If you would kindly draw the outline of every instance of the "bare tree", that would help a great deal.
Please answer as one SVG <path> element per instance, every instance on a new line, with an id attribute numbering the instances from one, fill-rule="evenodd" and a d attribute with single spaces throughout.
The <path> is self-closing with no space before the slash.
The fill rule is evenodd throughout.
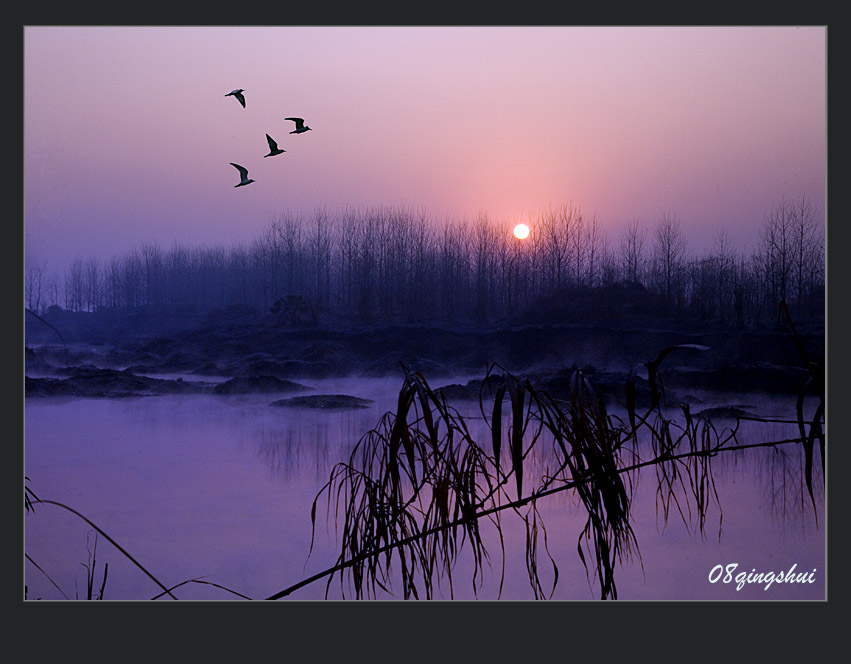
<path id="1" fill-rule="evenodd" d="M 726 228 L 721 228 L 717 232 L 713 249 L 713 256 L 716 272 L 716 288 L 717 314 L 722 320 L 729 319 L 736 314 L 736 290 L 739 285 L 737 278 L 736 269 L 737 258 L 735 249 Z"/>
<path id="2" fill-rule="evenodd" d="M 467 275 L 467 229 L 465 223 L 454 223 L 447 218 L 441 226 L 439 231 L 437 252 L 438 256 L 438 280 L 440 297 L 439 310 L 447 321 L 454 322 L 461 312 L 465 304 L 464 297 L 466 290 L 463 285 Z"/>
<path id="3" fill-rule="evenodd" d="M 793 253 L 792 276 L 794 283 L 794 295 L 801 308 L 811 309 L 811 305 L 822 298 L 813 296 L 818 292 L 817 286 L 823 281 L 825 248 L 824 241 L 824 225 L 817 217 L 815 207 L 805 196 L 789 208 L 792 217 L 793 235 L 792 241 Z"/>
<path id="4" fill-rule="evenodd" d="M 45 299 L 46 293 L 47 280 L 46 261 L 42 261 L 41 263 L 34 267 L 27 268 L 25 278 L 25 297 L 26 307 L 37 314 L 42 313 L 42 303 Z"/>
<path id="5" fill-rule="evenodd" d="M 66 273 L 65 282 L 65 298 L 66 308 L 72 311 L 82 311 L 84 299 L 84 272 L 83 261 L 80 257 L 73 260 Z"/>
<path id="6" fill-rule="evenodd" d="M 143 289 L 144 294 L 143 299 L 143 304 L 153 305 L 159 303 L 162 299 L 161 291 L 164 279 L 163 268 L 163 259 L 162 252 L 158 244 L 151 242 L 144 242 L 139 249 L 139 257 L 141 262 Z"/>
<path id="7" fill-rule="evenodd" d="M 409 289 L 405 300 L 407 308 L 406 315 L 407 319 L 424 319 L 434 315 L 435 311 L 431 285 L 434 275 L 433 229 L 424 210 L 417 212 L 416 223 L 412 225 L 410 250 L 408 259 L 409 263 Z"/>
<path id="8" fill-rule="evenodd" d="M 85 263 L 84 286 L 84 306 L 87 311 L 95 311 L 100 304 L 102 287 L 100 263 L 97 257 L 89 257 Z"/>
<path id="9" fill-rule="evenodd" d="M 608 239 L 596 215 L 592 215 L 591 219 L 586 219 L 583 227 L 585 238 L 586 270 L 585 285 L 592 287 L 599 285 L 599 275 L 601 268 L 601 260 L 608 248 Z"/>
<path id="10" fill-rule="evenodd" d="M 541 248 L 543 266 L 545 273 L 544 279 L 549 289 L 560 289 L 566 285 L 571 236 L 575 231 L 575 218 L 573 208 L 564 206 L 558 211 L 551 206 L 547 209 L 531 215 L 536 221 L 533 225 L 535 235 L 534 240 Z"/>
<path id="11" fill-rule="evenodd" d="M 784 199 L 773 205 L 771 209 L 765 216 L 760 232 L 760 248 L 764 277 L 769 287 L 769 308 L 775 307 L 776 303 L 787 298 L 793 260 L 794 227 L 792 213 L 790 206 Z"/>
<path id="12" fill-rule="evenodd" d="M 474 272 L 475 286 L 474 312 L 477 319 L 483 321 L 487 321 L 490 306 L 493 271 L 495 231 L 486 213 L 480 213 L 473 228 L 473 252 L 472 263 Z"/>
<path id="13" fill-rule="evenodd" d="M 281 250 L 282 267 L 281 284 L 282 294 L 300 294 L 304 293 L 303 274 L 303 262 L 302 221 L 298 216 L 287 213 L 281 215 L 273 227 L 277 235 L 277 243 Z"/>
<path id="14" fill-rule="evenodd" d="M 625 280 L 632 282 L 640 282 L 642 274 L 643 252 L 645 241 L 645 231 L 640 226 L 638 221 L 633 219 L 624 230 L 620 240 L 619 249 L 619 256 Z"/>
<path id="15" fill-rule="evenodd" d="M 667 307 L 674 305 L 675 290 L 678 278 L 678 270 L 687 248 L 687 242 L 681 230 L 680 223 L 673 214 L 664 213 L 657 225 L 655 231 L 655 241 L 653 249 L 654 267 L 657 276 L 658 284 L 662 292 Z"/>

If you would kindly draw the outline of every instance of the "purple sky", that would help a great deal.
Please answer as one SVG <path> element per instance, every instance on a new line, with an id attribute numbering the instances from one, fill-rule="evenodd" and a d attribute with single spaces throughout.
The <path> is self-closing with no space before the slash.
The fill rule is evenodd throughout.
<path id="1" fill-rule="evenodd" d="M 151 240 L 168 249 L 175 241 L 191 245 L 251 243 L 284 211 L 311 215 L 316 208 L 395 206 L 426 210 L 433 219 L 473 220 L 481 210 L 494 220 L 522 220 L 530 211 L 569 202 L 596 216 L 613 240 L 633 218 L 649 228 L 666 212 L 678 218 L 693 247 L 712 241 L 721 227 L 743 246 L 751 246 L 765 214 L 779 199 L 806 196 L 823 212 L 826 180 L 826 28 L 811 27 L 58 27 L 24 29 L 25 253 L 28 268 L 45 262 L 49 271 L 64 270 L 73 257 L 106 259 Z M 238 174 L 229 162 L 244 164 L 257 182 L 237 189 Z M 313 131 L 291 136 L 291 115 L 303 116 Z M 266 159 L 268 132 L 287 153 Z M 247 108 L 224 94 L 244 87 Z"/>

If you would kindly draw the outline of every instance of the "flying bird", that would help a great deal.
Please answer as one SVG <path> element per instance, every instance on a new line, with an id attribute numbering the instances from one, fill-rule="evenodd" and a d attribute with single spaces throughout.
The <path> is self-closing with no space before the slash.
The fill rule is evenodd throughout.
<path id="1" fill-rule="evenodd" d="M 244 109 L 246 105 L 245 100 L 243 95 L 244 89 L 236 89 L 228 93 L 224 96 L 234 96 L 239 102 Z"/>
<path id="2" fill-rule="evenodd" d="M 305 125 L 303 118 L 289 117 L 284 119 L 286 120 L 294 121 L 296 126 L 295 130 L 290 132 L 292 134 L 296 134 L 305 132 L 312 129 L 310 127 Z"/>
<path id="3" fill-rule="evenodd" d="M 282 149 L 279 149 L 277 143 L 266 133 L 266 137 L 270 150 L 269 154 L 264 155 L 264 157 L 268 157 L 277 155 L 286 152 Z"/>
<path id="4" fill-rule="evenodd" d="M 238 187 L 246 185 L 256 181 L 248 178 L 248 170 L 244 167 L 237 164 L 231 162 L 231 165 L 235 167 L 239 171 L 240 175 L 240 182 L 233 187 Z"/>

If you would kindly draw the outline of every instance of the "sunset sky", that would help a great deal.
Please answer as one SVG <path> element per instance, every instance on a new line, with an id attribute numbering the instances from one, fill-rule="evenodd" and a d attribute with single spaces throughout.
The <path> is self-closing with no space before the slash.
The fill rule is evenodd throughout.
<path id="1" fill-rule="evenodd" d="M 826 176 L 826 28 L 820 27 L 209 27 L 24 27 L 24 233 L 26 265 L 62 271 L 74 257 L 107 259 L 146 242 L 197 245 L 251 243 L 285 210 L 310 216 L 316 208 L 395 206 L 426 210 L 435 221 L 473 219 L 482 211 L 495 220 L 525 221 L 528 211 L 569 202 L 596 216 L 613 240 L 632 219 L 651 227 L 665 212 L 675 215 L 693 246 L 711 242 L 722 227 L 743 247 L 752 244 L 765 214 L 779 199 L 807 197 L 824 212 Z M 235 189 L 239 176 L 230 161 L 246 166 L 255 183 Z M 301 116 L 313 130 L 294 136 L 289 116 Z M 267 132 L 287 152 L 268 159 Z M 225 93 L 243 87 L 247 108 Z"/>

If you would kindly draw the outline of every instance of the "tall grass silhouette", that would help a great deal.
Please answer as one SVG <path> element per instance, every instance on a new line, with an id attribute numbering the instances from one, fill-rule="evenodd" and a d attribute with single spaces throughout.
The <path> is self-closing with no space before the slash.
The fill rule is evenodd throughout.
<path id="1" fill-rule="evenodd" d="M 640 412 L 636 407 L 635 371 L 631 372 L 622 393 L 626 419 L 611 415 L 589 381 L 579 369 L 572 375 L 568 397 L 559 399 L 493 364 L 482 384 L 478 405 L 490 431 L 489 440 L 475 440 L 463 416 L 417 371 L 406 371 L 395 413 L 387 413 L 375 428 L 362 437 L 347 460 L 336 465 L 314 501 L 311 516 L 315 531 L 320 503 L 337 528 L 338 564 L 268 598 L 276 600 L 325 577 L 327 590 L 338 576 L 344 598 L 348 588 L 358 600 L 391 591 L 395 579 L 404 598 L 434 598 L 439 584 L 446 581 L 452 593 L 453 569 L 463 551 L 470 554 L 474 588 L 480 587 L 484 565 L 492 563 L 482 530 L 489 525 L 503 544 L 502 513 L 510 513 L 522 520 L 526 531 L 526 566 L 534 597 L 547 597 L 539 572 L 541 536 L 556 579 L 548 595 L 552 596 L 558 577 L 557 565 L 546 549 L 546 530 L 537 503 L 559 492 L 572 491 L 579 497 L 587 520 L 577 542 L 577 552 L 587 572 L 598 583 L 600 599 L 617 599 L 616 566 L 640 551 L 631 522 L 632 487 L 641 468 L 655 468 L 657 509 L 665 522 L 674 513 L 703 534 L 710 509 L 722 510 L 714 482 L 712 462 L 717 455 L 751 448 L 789 444 L 803 445 L 807 459 L 804 477 L 814 506 L 812 457 L 815 440 L 819 440 L 824 473 L 824 371 L 815 361 L 809 361 L 810 376 L 797 401 L 799 438 L 748 444 L 737 439 L 741 417 L 734 426 L 719 430 L 710 418 L 692 414 L 688 404 L 680 404 L 681 417 L 674 419 L 665 407 L 661 365 L 670 353 L 707 349 L 697 345 L 668 346 L 645 365 L 650 387 L 650 405 Z M 535 485 L 526 487 L 524 470 L 536 449 L 548 444 L 556 465 L 537 475 Z M 814 385 L 819 398 L 811 419 L 803 416 L 804 393 Z"/>

